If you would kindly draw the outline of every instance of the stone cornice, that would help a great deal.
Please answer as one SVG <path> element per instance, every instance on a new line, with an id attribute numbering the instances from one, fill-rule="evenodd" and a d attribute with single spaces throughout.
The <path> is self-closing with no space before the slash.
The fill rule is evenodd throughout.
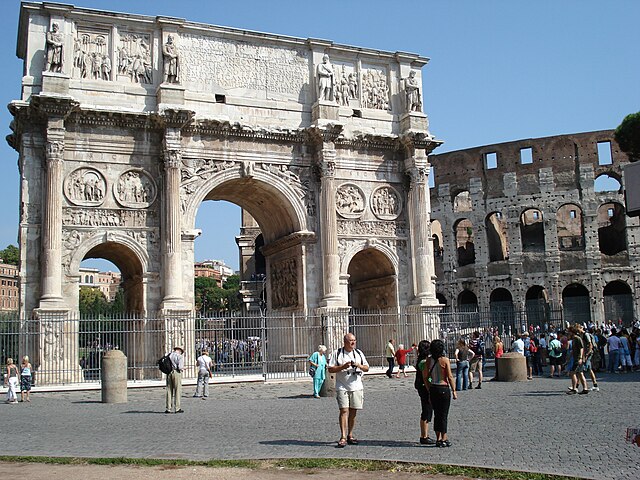
<path id="1" fill-rule="evenodd" d="M 152 115 L 151 117 L 158 127 L 163 128 L 171 128 L 182 129 L 188 126 L 193 120 L 195 116 L 195 112 L 187 109 L 164 109 L 161 113 Z"/>
<path id="2" fill-rule="evenodd" d="M 106 127 L 118 127 L 136 129 L 157 129 L 158 127 L 149 114 L 140 113 L 90 110 L 78 110 L 69 117 L 69 122 L 79 125 Z"/>
<path id="3" fill-rule="evenodd" d="M 264 255 L 268 256 L 286 249 L 304 243 L 312 243 L 316 241 L 316 236 L 314 232 L 306 231 L 299 231 L 288 235 L 274 242 L 264 246 L 261 250 Z"/>
<path id="4" fill-rule="evenodd" d="M 32 96 L 30 104 L 33 108 L 40 112 L 48 118 L 66 118 L 73 112 L 79 108 L 79 102 L 70 97 L 54 95 L 45 95 L 41 94 Z"/>
<path id="5" fill-rule="evenodd" d="M 225 138 L 228 137 L 245 138 L 260 141 L 272 141 L 301 143 L 305 140 L 304 129 L 284 129 L 253 126 L 212 119 L 196 121 L 198 122 L 185 128 L 184 134 L 192 134 L 217 136 Z"/>
<path id="6" fill-rule="evenodd" d="M 427 155 L 444 142 L 444 141 L 435 139 L 427 133 L 420 132 L 418 133 L 408 133 L 398 137 L 399 145 L 407 154 L 407 156 L 413 156 L 416 150 L 424 150 Z"/>

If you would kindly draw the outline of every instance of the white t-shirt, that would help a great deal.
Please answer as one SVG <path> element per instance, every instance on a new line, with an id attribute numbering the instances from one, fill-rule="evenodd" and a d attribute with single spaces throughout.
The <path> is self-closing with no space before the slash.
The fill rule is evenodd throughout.
<path id="1" fill-rule="evenodd" d="M 520 338 L 517 339 L 517 340 L 513 342 L 512 347 L 513 352 L 518 353 L 524 355 L 524 341 Z"/>
<path id="2" fill-rule="evenodd" d="M 197 358 L 197 361 L 199 372 L 204 373 L 208 372 L 212 365 L 212 359 L 207 355 L 202 355 Z"/>
<path id="3" fill-rule="evenodd" d="M 336 390 L 345 391 L 352 391 L 363 390 L 362 377 L 363 373 L 361 370 L 350 367 L 350 368 L 336 372 Z M 355 349 L 350 352 L 345 351 L 343 347 L 332 353 L 329 362 L 329 367 L 343 365 L 355 361 L 355 363 L 367 366 L 369 365 L 363 353 L 359 350 Z"/>

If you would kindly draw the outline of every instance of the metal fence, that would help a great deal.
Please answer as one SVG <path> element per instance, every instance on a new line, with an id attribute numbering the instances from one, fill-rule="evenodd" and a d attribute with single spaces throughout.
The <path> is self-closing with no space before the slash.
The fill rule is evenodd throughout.
<path id="1" fill-rule="evenodd" d="M 222 315 L 175 316 L 162 318 L 140 318 L 134 315 L 93 318 L 69 315 L 31 319 L 4 316 L 0 318 L 0 361 L 3 365 L 9 356 L 18 364 L 24 355 L 28 355 L 34 368 L 34 384 L 48 386 L 100 382 L 103 356 L 107 350 L 119 349 L 127 356 L 128 379 L 132 381 L 161 380 L 162 376 L 157 367 L 157 360 L 174 346 L 185 348 L 185 372 L 182 378 L 194 378 L 197 374 L 195 359 L 206 349 L 214 361 L 214 377 L 261 376 L 264 380 L 306 378 L 308 365 L 306 359 L 319 345 L 340 346 L 344 334 L 349 330 L 356 335 L 359 349 L 363 351 L 372 366 L 385 366 L 384 346 L 390 338 L 407 347 L 424 339 L 443 338 L 451 356 L 458 338 L 469 338 L 473 331 L 479 330 L 486 337 L 487 357 L 492 357 L 491 336 L 498 333 L 507 348 L 511 347 L 512 335 L 532 325 L 562 324 L 562 312 L 548 309 L 542 313 L 509 309 L 496 309 L 485 311 L 445 311 L 415 307 L 397 309 L 360 311 L 347 308 L 306 312 L 268 313 L 242 316 Z"/>

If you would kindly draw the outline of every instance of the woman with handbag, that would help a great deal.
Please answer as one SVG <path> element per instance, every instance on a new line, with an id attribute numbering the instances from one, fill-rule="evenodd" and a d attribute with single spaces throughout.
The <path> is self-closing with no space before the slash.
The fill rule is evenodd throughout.
<path id="1" fill-rule="evenodd" d="M 452 443 L 448 440 L 447 433 L 448 414 L 450 406 L 451 396 L 455 400 L 457 396 L 455 385 L 449 359 L 445 355 L 445 347 L 442 340 L 437 339 L 432 342 L 430 346 L 430 352 L 431 356 L 427 359 L 426 368 L 422 371 L 424 382 L 428 386 L 431 403 L 434 413 L 434 428 L 436 435 L 436 447 L 449 447 Z"/>
<path id="2" fill-rule="evenodd" d="M 323 345 L 319 345 L 317 351 L 315 352 L 309 357 L 308 361 L 310 365 L 309 369 L 309 373 L 313 378 L 313 386 L 314 392 L 313 394 L 314 398 L 320 398 L 320 390 L 324 382 L 326 374 L 326 368 L 327 362 L 325 354 L 327 350 L 327 347 Z"/>
<path id="3" fill-rule="evenodd" d="M 423 372 L 426 368 L 426 364 L 429 353 L 430 342 L 426 340 L 419 341 L 417 349 L 416 377 L 414 382 L 414 386 L 418 392 L 421 402 L 420 431 L 421 432 L 419 442 L 422 445 L 433 445 L 437 442 L 428 436 L 429 423 L 432 419 L 433 413 L 433 409 L 430 402 L 429 391 L 424 381 Z"/>

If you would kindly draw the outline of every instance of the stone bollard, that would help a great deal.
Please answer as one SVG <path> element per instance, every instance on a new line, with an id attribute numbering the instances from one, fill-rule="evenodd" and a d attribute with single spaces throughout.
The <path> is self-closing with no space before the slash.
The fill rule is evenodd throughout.
<path id="1" fill-rule="evenodd" d="M 102 393 L 102 403 L 127 403 L 127 359 L 123 352 L 119 350 L 111 350 L 104 354 L 102 362 L 102 377 L 101 381 Z"/>
<path id="2" fill-rule="evenodd" d="M 326 372 L 325 379 L 321 388 L 320 393 L 320 397 L 331 397 L 335 396 L 335 385 L 336 377 L 335 379 L 336 373 L 330 374 L 327 367 Z"/>
<path id="3" fill-rule="evenodd" d="M 525 381 L 527 380 L 527 370 L 525 357 L 521 354 L 513 352 L 505 353 L 501 358 L 496 359 L 497 373 L 497 380 L 506 382 Z"/>

